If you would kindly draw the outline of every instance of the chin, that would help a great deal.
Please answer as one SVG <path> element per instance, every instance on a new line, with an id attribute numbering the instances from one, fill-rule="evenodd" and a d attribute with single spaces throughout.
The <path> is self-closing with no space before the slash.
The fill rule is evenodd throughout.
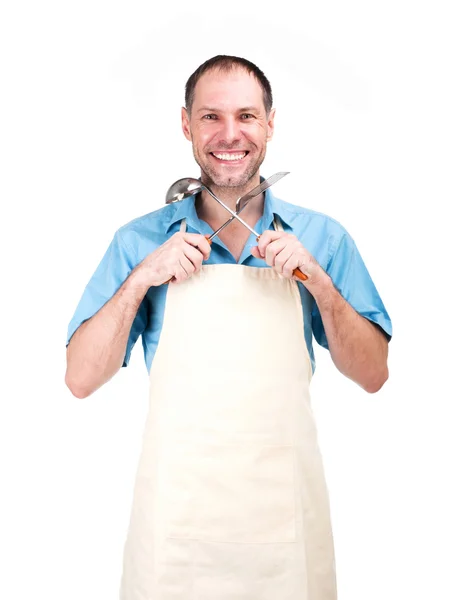
<path id="1" fill-rule="evenodd" d="M 209 182 L 208 185 L 213 185 L 219 187 L 240 187 L 244 185 L 249 181 L 250 177 L 247 173 L 233 174 L 220 173 L 204 164 L 204 168 L 200 165 L 202 173 L 202 178 L 204 182 Z"/>
<path id="2" fill-rule="evenodd" d="M 207 185 L 212 185 L 223 188 L 240 188 L 246 186 L 247 184 L 257 172 L 264 158 L 264 154 L 258 156 L 256 161 L 256 154 L 252 153 L 247 157 L 248 161 L 246 165 L 242 165 L 242 169 L 236 168 L 232 174 L 231 168 L 216 166 L 213 161 L 194 152 L 194 157 L 201 170 L 201 176 L 204 182 L 207 182 Z"/>
<path id="3" fill-rule="evenodd" d="M 233 188 L 231 187 L 237 188 L 245 186 L 252 177 L 246 174 L 239 176 L 216 176 L 214 180 L 214 184 L 219 187 L 226 187 Z"/>
<path id="4" fill-rule="evenodd" d="M 238 188 L 243 187 L 248 183 L 257 172 L 259 167 L 255 165 L 252 169 L 247 169 L 243 172 L 231 174 L 232 173 L 223 173 L 205 165 L 206 169 L 201 167 L 202 175 L 205 179 L 209 180 L 212 184 L 218 187 Z"/>

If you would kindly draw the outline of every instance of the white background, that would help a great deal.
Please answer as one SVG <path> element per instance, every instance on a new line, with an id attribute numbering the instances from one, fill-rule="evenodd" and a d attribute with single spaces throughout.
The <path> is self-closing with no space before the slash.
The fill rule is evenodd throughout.
<path id="1" fill-rule="evenodd" d="M 392 318 L 395 329 L 389 356 L 390 379 L 380 392 L 371 396 L 336 371 L 326 350 L 316 346 L 317 371 L 311 387 L 331 500 L 340 600 L 472 599 L 473 541 L 471 341 L 471 226 L 465 214 L 472 200 L 472 37 L 465 2 L 371 1 L 314 3 L 310 17 L 299 2 L 205 3 L 175 2 L 163 10 L 157 2 L 90 1 L 74 2 L 6 2 L 0 13 L 0 132 L 2 285 L 0 591 L 2 599 L 116 600 L 141 432 L 147 408 L 147 379 L 140 339 L 133 352 L 130 366 L 86 400 L 75 399 L 64 385 L 66 329 L 84 288 L 118 226 L 163 205 L 166 188 L 179 177 L 199 175 L 190 147 L 180 130 L 180 113 L 186 79 L 203 61 L 217 54 L 237 54 L 257 63 L 273 84 L 277 128 L 261 172 L 266 177 L 279 169 L 292 172 L 273 189 L 278 197 L 327 213 L 341 222 L 354 238 Z"/>

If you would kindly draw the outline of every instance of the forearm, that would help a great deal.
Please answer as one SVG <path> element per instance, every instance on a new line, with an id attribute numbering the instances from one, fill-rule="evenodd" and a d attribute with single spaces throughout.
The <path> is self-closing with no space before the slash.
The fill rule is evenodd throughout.
<path id="1" fill-rule="evenodd" d="M 67 367 L 65 379 L 67 385 L 73 394 L 79 398 L 86 398 L 114 376 L 123 364 L 128 339 L 132 324 L 135 317 L 148 288 L 138 282 L 133 271 L 128 278 L 114 295 L 96 314 L 81 325 L 73 335 L 67 348 Z"/>
<path id="2" fill-rule="evenodd" d="M 387 340 L 381 331 L 372 323 L 360 315 L 341 295 L 334 286 L 330 277 L 320 267 L 321 275 L 306 285 L 316 302 L 321 316 L 332 359 L 339 371 L 362 387 L 368 392 L 373 393 L 378 391 L 388 378 L 388 369 L 387 365 L 388 347 Z"/>

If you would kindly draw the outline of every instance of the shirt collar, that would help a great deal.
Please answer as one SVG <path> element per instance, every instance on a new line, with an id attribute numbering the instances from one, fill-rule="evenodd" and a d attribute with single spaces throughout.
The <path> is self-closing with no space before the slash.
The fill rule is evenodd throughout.
<path id="1" fill-rule="evenodd" d="M 261 230 L 263 231 L 269 228 L 276 214 L 280 218 L 282 222 L 292 230 L 295 214 L 288 210 L 285 203 L 281 200 L 273 195 L 272 191 L 269 187 L 264 193 L 264 209 L 261 224 Z M 197 231 L 201 231 L 203 223 L 198 217 L 195 207 L 195 200 L 196 196 L 194 195 L 176 203 L 176 208 L 167 225 L 166 234 L 175 223 L 186 219 L 188 225 Z M 266 180 L 261 175 L 260 177 L 260 183 Z M 244 213 L 242 217 L 244 220 Z"/>
<path id="2" fill-rule="evenodd" d="M 196 230 L 200 230 L 199 219 L 195 207 L 195 195 L 175 203 L 176 209 L 172 215 L 168 223 L 165 231 L 168 233 L 172 226 L 176 223 L 186 219 L 189 226 Z"/>

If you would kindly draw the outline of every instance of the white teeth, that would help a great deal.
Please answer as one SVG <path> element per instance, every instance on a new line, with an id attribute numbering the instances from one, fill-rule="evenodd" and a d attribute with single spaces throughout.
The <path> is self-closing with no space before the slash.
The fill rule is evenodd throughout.
<path id="1" fill-rule="evenodd" d="M 238 154 L 219 154 L 213 153 L 218 159 L 223 160 L 231 161 L 232 160 L 240 160 L 245 157 L 246 153 Z"/>

